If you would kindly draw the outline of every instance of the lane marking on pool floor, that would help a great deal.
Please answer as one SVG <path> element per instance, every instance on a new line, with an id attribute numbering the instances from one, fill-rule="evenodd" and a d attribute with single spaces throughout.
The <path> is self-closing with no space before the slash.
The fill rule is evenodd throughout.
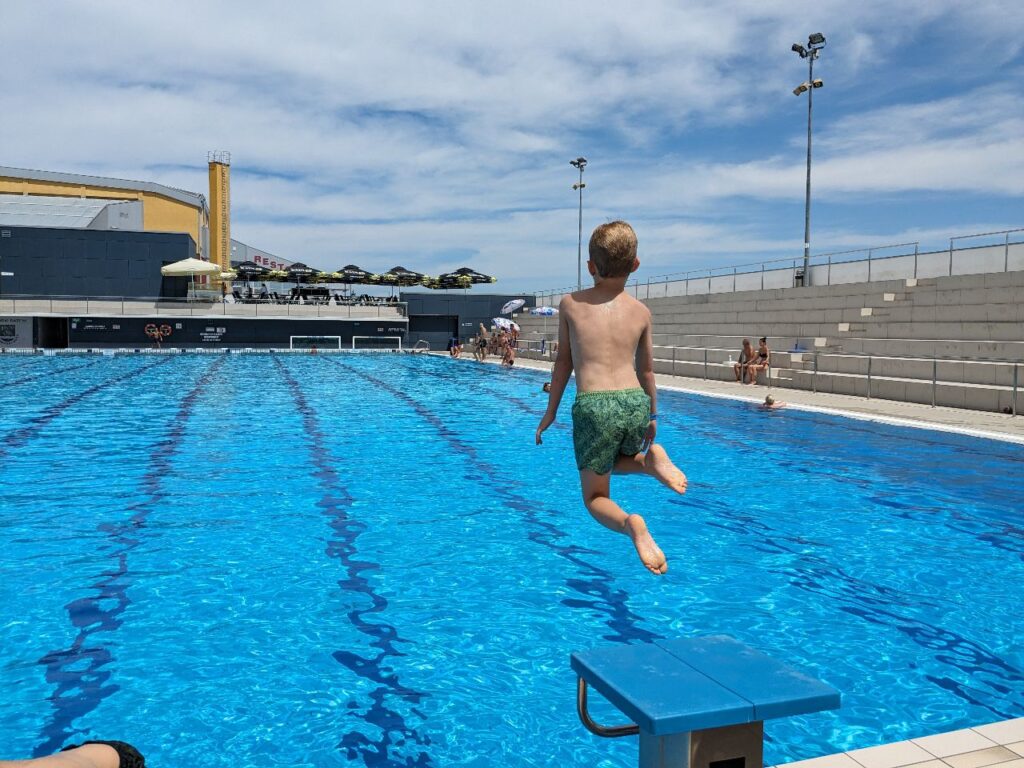
<path id="1" fill-rule="evenodd" d="M 49 406 L 40 414 L 27 420 L 28 424 L 9 433 L 0 440 L 0 461 L 4 458 L 10 449 L 20 447 L 37 435 L 40 429 L 60 416 L 70 407 L 87 398 L 116 384 L 122 383 L 151 369 L 169 362 L 171 358 L 165 358 L 96 384 L 56 404 Z"/>
<path id="2" fill-rule="evenodd" d="M 162 478 L 170 468 L 170 460 L 181 444 L 187 423 L 199 397 L 226 358 L 222 357 L 212 363 L 181 401 L 174 415 L 170 417 L 167 434 L 150 453 L 149 468 L 141 481 L 148 498 L 126 508 L 133 513 L 128 520 L 118 524 L 102 523 L 96 528 L 105 534 L 115 548 L 103 554 L 104 560 L 114 560 L 117 566 L 105 568 L 91 587 L 97 590 L 96 594 L 74 600 L 64 606 L 71 622 L 79 631 L 68 648 L 49 652 L 36 662 L 46 667 L 46 680 L 57 687 L 48 699 L 55 710 L 40 732 L 40 742 L 33 751 L 34 758 L 55 753 L 75 731 L 72 723 L 98 707 L 101 701 L 120 690 L 120 686 L 108 683 L 114 673 L 105 667 L 115 661 L 113 653 L 92 638 L 99 633 L 116 631 L 124 621 L 120 617 L 132 603 L 127 593 L 132 584 L 129 578 L 128 553 L 142 542 L 130 535 L 143 529 L 153 507 L 162 497 Z M 160 363 L 154 363 L 135 372 L 140 374 Z"/>
<path id="3" fill-rule="evenodd" d="M 434 413 L 413 398 L 382 380 L 370 375 L 336 359 L 330 361 L 361 377 L 406 403 L 425 420 L 455 449 L 456 453 L 474 462 L 474 467 L 480 468 L 497 496 L 503 499 L 505 505 L 524 516 L 526 521 L 542 532 L 527 537 L 572 563 L 589 578 L 585 579 L 567 579 L 565 584 L 588 599 L 563 599 L 562 603 L 568 607 L 585 609 L 604 616 L 606 625 L 617 634 L 602 636 L 607 640 L 620 643 L 647 642 L 662 638 L 660 634 L 638 627 L 637 623 L 645 620 L 631 611 L 625 603 L 629 596 L 624 590 L 609 587 L 614 581 L 614 575 L 582 558 L 583 554 L 600 554 L 595 551 L 576 545 L 560 545 L 555 542 L 559 539 L 571 539 L 568 534 L 557 526 L 540 518 L 538 512 L 541 508 L 538 504 L 511 490 L 511 486 L 522 486 L 522 481 L 511 478 L 500 483 L 490 482 L 490 478 L 501 477 L 505 474 L 496 466 L 482 458 L 478 449 L 463 440 Z M 550 509 L 544 509 L 547 515 L 557 517 L 558 513 Z M 420 370 L 404 366 L 409 370 Z"/>
<path id="4" fill-rule="evenodd" d="M 342 563 L 348 575 L 337 582 L 342 589 L 368 596 L 372 605 L 368 608 L 354 607 L 346 614 L 353 627 L 371 639 L 370 645 L 380 651 L 376 657 L 368 659 L 348 650 L 336 650 L 331 655 L 337 662 L 357 675 L 378 685 L 369 695 L 372 703 L 369 710 L 358 716 L 380 732 L 377 741 L 356 730 L 345 734 L 338 746 L 346 750 L 349 760 L 359 756 L 368 764 L 393 764 L 428 766 L 434 763 L 424 748 L 409 759 L 401 758 L 399 763 L 391 763 L 391 752 L 412 743 L 425 748 L 431 744 L 430 738 L 408 724 L 401 713 L 385 705 L 385 698 L 389 693 L 416 705 L 427 695 L 401 684 L 398 673 L 386 669 L 384 661 L 406 655 L 395 647 L 394 642 L 407 643 L 392 624 L 365 621 L 364 615 L 381 614 L 388 608 L 388 600 L 376 592 L 361 571 L 380 569 L 380 563 L 356 560 L 356 540 L 369 526 L 348 514 L 347 509 L 355 500 L 342 481 L 316 415 L 299 383 L 280 359 L 275 357 L 274 361 L 290 392 L 303 421 L 304 433 L 309 439 L 309 453 L 322 494 L 317 504 L 327 518 L 336 537 L 328 544 L 326 554 Z M 423 714 L 413 709 L 414 713 L 425 719 Z"/>

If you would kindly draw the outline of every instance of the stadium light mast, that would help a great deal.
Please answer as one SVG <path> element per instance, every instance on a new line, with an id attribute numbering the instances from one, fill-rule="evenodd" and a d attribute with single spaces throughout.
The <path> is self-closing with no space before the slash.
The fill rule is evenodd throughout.
<path id="1" fill-rule="evenodd" d="M 807 143 L 806 178 L 804 253 L 803 279 L 802 284 L 806 286 L 810 285 L 810 212 L 811 190 L 812 136 L 812 98 L 813 90 L 823 86 L 823 80 L 813 78 L 813 64 L 826 44 L 824 36 L 821 32 L 810 34 L 806 48 L 797 42 L 792 45 L 791 50 L 808 61 L 809 72 L 807 81 L 796 87 L 793 92 L 796 97 L 807 91 L 808 97 Z"/>
<path id="2" fill-rule="evenodd" d="M 579 173 L 579 181 L 573 184 L 572 189 L 579 191 L 578 250 L 577 279 L 577 290 L 581 290 L 582 286 L 581 277 L 582 230 L 582 212 L 583 190 L 586 186 L 583 180 L 583 173 L 584 169 L 587 164 L 587 160 L 582 156 L 570 161 L 570 164 L 578 169 Z"/>

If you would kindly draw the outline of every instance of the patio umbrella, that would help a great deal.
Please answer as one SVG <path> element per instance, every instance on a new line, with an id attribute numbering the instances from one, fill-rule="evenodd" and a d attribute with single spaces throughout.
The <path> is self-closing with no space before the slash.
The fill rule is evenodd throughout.
<path id="1" fill-rule="evenodd" d="M 461 275 L 469 277 L 473 284 L 492 283 L 497 282 L 496 278 L 476 271 L 466 266 L 455 271 L 455 274 Z"/>
<path id="2" fill-rule="evenodd" d="M 503 317 L 497 317 L 492 319 L 492 324 L 497 327 L 504 330 L 514 330 L 518 332 L 520 330 L 520 326 L 515 322 Z"/>
<path id="3" fill-rule="evenodd" d="M 219 275 L 221 271 L 220 265 L 194 258 L 188 258 L 183 260 L 161 267 L 161 275 L 169 277 L 182 277 L 186 276 L 190 277 L 193 295 L 194 293 L 194 277 L 196 274 L 205 275 Z"/>
<path id="4" fill-rule="evenodd" d="M 301 284 L 303 278 L 308 278 L 319 273 L 319 271 L 300 262 L 296 262 L 288 267 L 287 274 L 289 281 Z"/>
<path id="5" fill-rule="evenodd" d="M 422 283 L 428 288 L 437 290 L 444 289 L 468 289 L 473 284 L 468 277 L 451 273 L 445 273 L 437 277 L 429 278 Z"/>
<path id="6" fill-rule="evenodd" d="M 381 275 L 381 281 L 387 284 L 402 286 L 410 286 L 422 284 L 426 276 L 424 274 L 407 269 L 401 266 L 395 266 L 387 272 Z"/>
<path id="7" fill-rule="evenodd" d="M 514 299 L 505 303 L 500 310 L 500 314 L 509 314 L 524 306 L 526 302 L 525 299 Z"/>
<path id="8" fill-rule="evenodd" d="M 349 284 L 365 284 L 372 283 L 375 275 L 353 264 L 348 264 L 336 272 L 342 276 L 337 282 Z"/>
<path id="9" fill-rule="evenodd" d="M 252 279 L 265 276 L 267 274 L 267 270 L 251 261 L 243 261 L 231 268 L 247 283 Z"/>

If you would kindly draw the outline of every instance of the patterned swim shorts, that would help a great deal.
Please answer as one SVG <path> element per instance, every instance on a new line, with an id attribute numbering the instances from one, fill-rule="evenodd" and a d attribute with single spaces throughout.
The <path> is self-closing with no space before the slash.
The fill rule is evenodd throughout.
<path id="1" fill-rule="evenodd" d="M 574 446 L 577 465 L 580 470 L 587 469 L 599 474 L 606 474 L 611 471 L 619 455 L 634 455 L 641 452 L 650 416 L 650 398 L 640 387 L 620 390 L 578 393 L 572 409 Z"/>

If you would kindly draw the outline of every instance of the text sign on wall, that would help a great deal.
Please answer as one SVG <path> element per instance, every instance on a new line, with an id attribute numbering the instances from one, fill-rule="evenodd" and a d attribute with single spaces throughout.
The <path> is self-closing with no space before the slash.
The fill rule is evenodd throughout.
<path id="1" fill-rule="evenodd" d="M 0 348 L 33 348 L 33 317 L 0 317 Z"/>

